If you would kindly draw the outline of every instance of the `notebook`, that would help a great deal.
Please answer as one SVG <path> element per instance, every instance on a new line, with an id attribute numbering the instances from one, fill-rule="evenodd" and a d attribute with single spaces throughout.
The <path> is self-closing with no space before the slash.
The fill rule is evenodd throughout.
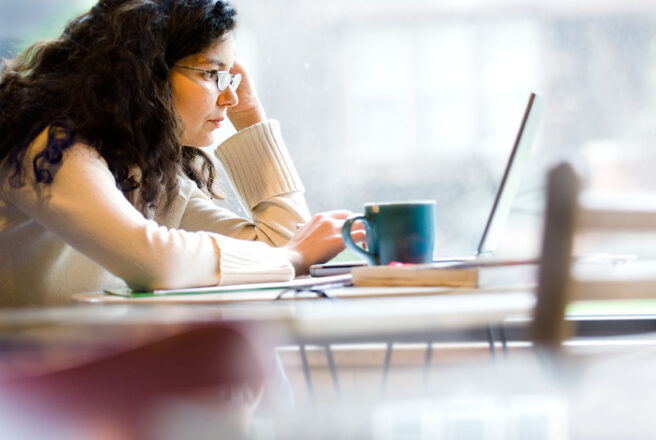
<path id="1" fill-rule="evenodd" d="M 543 113 L 544 105 L 542 97 L 535 93 L 531 93 L 521 123 L 502 178 L 475 254 L 470 256 L 435 259 L 434 263 L 454 264 L 493 256 L 501 234 L 510 214 L 511 208 L 519 187 L 522 175 L 526 167 Z M 366 262 L 321 263 L 310 267 L 311 276 L 326 276 L 347 273 L 354 267 L 366 265 Z"/>

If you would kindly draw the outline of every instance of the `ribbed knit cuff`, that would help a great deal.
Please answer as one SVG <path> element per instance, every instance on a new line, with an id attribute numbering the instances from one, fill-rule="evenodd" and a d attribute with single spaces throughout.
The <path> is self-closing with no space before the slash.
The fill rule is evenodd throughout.
<path id="1" fill-rule="evenodd" d="M 264 243 L 240 240 L 217 234 L 212 234 L 218 245 L 220 253 L 220 278 L 219 285 L 225 285 L 284 281 L 288 281 L 294 278 L 295 272 L 291 263 L 283 257 L 279 249 L 273 248 Z"/>
<path id="2" fill-rule="evenodd" d="M 267 120 L 242 130 L 225 141 L 215 151 L 216 156 L 222 164 L 237 193 L 247 207 L 251 209 L 261 201 L 275 196 L 296 191 L 304 191 L 303 185 L 290 157 L 281 135 L 280 126 L 277 120 Z"/>

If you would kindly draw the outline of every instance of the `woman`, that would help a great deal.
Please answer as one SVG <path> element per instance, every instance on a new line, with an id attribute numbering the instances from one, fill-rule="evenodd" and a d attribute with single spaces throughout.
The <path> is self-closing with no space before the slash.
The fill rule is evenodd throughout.
<path id="1" fill-rule="evenodd" d="M 285 280 L 307 272 L 309 265 L 330 259 L 344 248 L 338 233 L 348 212 L 331 212 L 310 218 L 303 194 L 303 187 L 282 140 L 277 122 L 267 118 L 246 70 L 235 56 L 233 35 L 235 11 L 222 0 L 102 0 L 87 13 L 72 21 L 59 39 L 34 45 L 5 68 L 0 83 L 0 278 L 0 301 L 5 305 L 65 304 L 72 293 L 119 287 L 125 284 L 137 289 L 175 288 L 249 282 Z M 228 117 L 238 131 L 215 151 L 252 220 L 243 219 L 213 203 L 214 166 L 199 147 L 211 145 L 213 133 Z M 354 238 L 362 241 L 364 232 L 358 230 Z"/>

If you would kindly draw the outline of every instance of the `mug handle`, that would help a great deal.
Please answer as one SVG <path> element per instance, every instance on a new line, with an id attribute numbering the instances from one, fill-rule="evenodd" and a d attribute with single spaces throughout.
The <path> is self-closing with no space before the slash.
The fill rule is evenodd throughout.
<path id="1" fill-rule="evenodd" d="M 367 260 L 370 265 L 376 265 L 375 257 L 372 253 L 368 252 L 356 244 L 353 240 L 351 236 L 351 231 L 353 223 L 358 220 L 362 221 L 368 233 L 371 227 L 369 222 L 365 216 L 359 215 L 347 219 L 344 224 L 341 232 L 344 244 L 347 247 L 359 254 L 363 256 Z"/>

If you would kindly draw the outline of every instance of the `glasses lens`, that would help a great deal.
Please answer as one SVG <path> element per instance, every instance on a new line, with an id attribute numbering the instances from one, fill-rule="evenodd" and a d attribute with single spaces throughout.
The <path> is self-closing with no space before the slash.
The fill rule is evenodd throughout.
<path id="1" fill-rule="evenodd" d="M 232 78 L 232 82 L 231 85 L 233 89 L 233 90 L 237 90 L 242 78 L 242 75 L 238 73 L 239 74 L 235 74 Z"/>
<path id="2" fill-rule="evenodd" d="M 220 91 L 224 91 L 227 88 L 231 81 L 230 74 L 229 72 L 219 72 L 217 76 L 217 84 Z"/>
<path id="3" fill-rule="evenodd" d="M 230 85 L 235 91 L 237 88 L 242 78 L 241 74 L 232 74 L 226 71 L 224 72 L 219 72 L 217 76 L 217 85 L 220 91 L 225 91 Z"/>

